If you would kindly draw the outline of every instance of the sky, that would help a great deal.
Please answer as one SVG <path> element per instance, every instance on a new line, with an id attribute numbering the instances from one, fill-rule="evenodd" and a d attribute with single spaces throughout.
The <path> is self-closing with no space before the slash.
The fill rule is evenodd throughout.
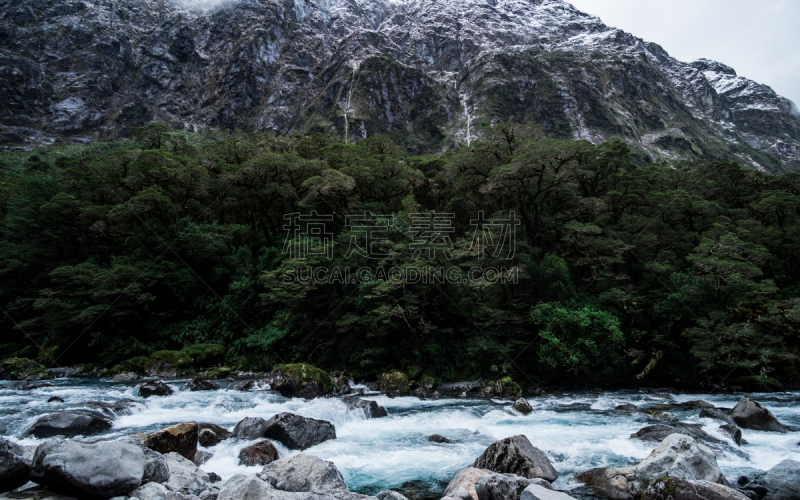
<path id="1" fill-rule="evenodd" d="M 739 75 L 769 86 L 779 94 L 792 100 L 800 107 L 800 0 L 567 0 L 580 10 L 600 17 L 605 24 L 625 30 L 645 40 L 659 44 L 676 59 L 687 62 L 702 58 L 716 60 L 735 69 Z"/>

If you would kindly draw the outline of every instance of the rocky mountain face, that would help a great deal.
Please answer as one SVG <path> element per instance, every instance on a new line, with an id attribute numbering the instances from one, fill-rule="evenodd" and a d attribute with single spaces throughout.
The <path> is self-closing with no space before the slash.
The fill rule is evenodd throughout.
<path id="1" fill-rule="evenodd" d="M 735 159 L 746 165 L 772 172 L 800 169 L 800 113 L 790 100 L 780 97 L 768 87 L 737 76 L 733 69 L 708 59 L 685 64 L 672 58 L 660 47 L 608 26 L 561 0 L 229 0 L 205 10 L 167 0 L 0 0 L 0 140 L 5 148 L 38 146 L 57 142 L 89 142 L 124 137 L 131 128 L 156 120 L 176 128 L 197 131 L 210 127 L 306 134 L 323 131 L 350 140 L 386 132 L 411 151 L 440 150 L 469 143 L 496 121 L 537 122 L 549 136 L 597 141 L 620 138 L 630 142 L 640 159 L 657 161 L 708 155 Z"/>

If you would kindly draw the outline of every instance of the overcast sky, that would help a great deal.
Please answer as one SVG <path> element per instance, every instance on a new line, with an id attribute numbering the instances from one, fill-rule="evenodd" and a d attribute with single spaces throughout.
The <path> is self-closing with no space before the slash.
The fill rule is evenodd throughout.
<path id="1" fill-rule="evenodd" d="M 713 59 L 734 68 L 740 75 L 770 86 L 779 94 L 791 99 L 800 107 L 800 0 L 567 0 L 580 10 L 600 17 L 607 25 L 620 28 L 648 41 L 661 45 L 676 59 L 689 62 L 701 58 Z"/>

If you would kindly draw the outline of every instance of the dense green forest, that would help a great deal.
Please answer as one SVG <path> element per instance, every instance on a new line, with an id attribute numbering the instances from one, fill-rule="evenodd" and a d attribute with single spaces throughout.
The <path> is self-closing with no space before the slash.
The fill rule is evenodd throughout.
<path id="1" fill-rule="evenodd" d="M 639 165 L 624 142 L 559 141 L 545 138 L 529 127 L 499 125 L 484 131 L 482 140 L 455 151 L 411 157 L 383 135 L 350 144 L 323 135 L 287 137 L 219 131 L 201 137 L 155 125 L 136 130 L 132 139 L 90 146 L 53 147 L 30 152 L 5 152 L 0 157 L 0 357 L 29 357 L 51 366 L 90 362 L 109 366 L 156 351 L 204 342 L 225 346 L 227 366 L 265 371 L 280 363 L 303 362 L 368 378 L 393 369 L 420 372 L 444 380 L 510 376 L 524 385 L 670 385 L 678 388 L 712 384 L 770 387 L 800 380 L 800 174 L 773 176 L 712 159 L 666 165 Z M 291 251 L 305 240 L 287 240 L 287 214 L 311 214 L 330 215 L 331 252 L 310 255 Z M 415 251 L 415 216 L 432 212 L 454 214 L 447 253 Z M 498 272 L 463 282 L 382 279 L 382 270 L 439 267 L 466 273 L 473 267 L 513 270 L 517 282 Z M 486 219 L 517 221 L 513 251 L 492 252 L 473 223 L 482 211 Z M 286 270 L 310 267 L 371 269 L 373 278 L 355 283 L 288 279 Z M 349 249 L 362 237 L 347 215 L 390 215 L 372 256 Z M 502 235 L 490 228 L 493 243 Z"/>

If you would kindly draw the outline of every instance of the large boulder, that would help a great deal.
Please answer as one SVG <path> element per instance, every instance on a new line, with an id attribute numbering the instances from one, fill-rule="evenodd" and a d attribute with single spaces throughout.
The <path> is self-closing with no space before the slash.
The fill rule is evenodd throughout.
<path id="1" fill-rule="evenodd" d="M 715 453 L 708 447 L 695 441 L 692 437 L 682 434 L 673 434 L 664 439 L 650 454 L 647 458 L 636 466 L 620 468 L 599 468 L 576 474 L 575 479 L 584 483 L 601 496 L 615 500 L 627 500 L 640 496 L 654 480 L 667 476 L 694 481 L 707 481 L 721 484 L 726 481 L 716 461 Z"/>
<path id="2" fill-rule="evenodd" d="M 37 420 L 24 434 L 24 436 L 33 436 L 39 438 L 46 438 L 56 436 L 66 436 L 89 435 L 105 431 L 111 429 L 112 425 L 110 420 L 88 412 L 59 412 L 46 415 Z"/>
<path id="3" fill-rule="evenodd" d="M 505 377 L 501 379 L 485 385 L 481 388 L 481 393 L 483 397 L 492 398 L 503 398 L 515 401 L 522 396 L 522 388 L 509 377 Z"/>
<path id="4" fill-rule="evenodd" d="M 311 365 L 301 363 L 278 366 L 272 373 L 272 388 L 276 390 L 286 397 L 299 397 L 310 399 L 331 394 L 334 389 L 334 383 L 330 376 L 325 372 Z"/>
<path id="5" fill-rule="evenodd" d="M 682 434 L 690 436 L 696 440 L 716 444 L 722 444 L 721 440 L 710 435 L 703 430 L 701 425 L 697 424 L 689 424 L 677 423 L 672 425 L 660 424 L 645 427 L 630 436 L 631 438 L 638 439 L 645 441 L 661 442 L 669 436 L 673 434 Z"/>
<path id="6" fill-rule="evenodd" d="M 574 500 L 574 498 L 562 492 L 552 490 L 541 485 L 530 485 L 520 494 L 520 500 Z"/>
<path id="7" fill-rule="evenodd" d="M 0 364 L 0 380 L 23 380 L 30 381 L 49 380 L 55 378 L 54 374 L 44 366 L 33 360 L 25 358 L 9 358 L 4 360 Z"/>
<path id="8" fill-rule="evenodd" d="M 40 445 L 35 452 L 30 476 L 31 480 L 53 491 L 75 495 L 80 498 L 91 497 L 108 498 L 124 494 L 140 486 L 144 477 L 145 455 L 140 447 L 120 442 L 106 441 L 94 443 L 60 440 L 50 440 Z"/>
<path id="9" fill-rule="evenodd" d="M 278 460 L 267 465 L 257 476 L 279 490 L 290 492 L 299 492 L 331 496 L 340 500 L 350 500 L 353 496 L 346 484 L 341 474 L 332 462 L 323 460 L 315 456 L 302 453 L 291 457 Z"/>
<path id="10" fill-rule="evenodd" d="M 545 454 L 540 450 L 532 445 L 525 435 L 517 435 L 496 442 L 489 446 L 484 452 L 474 463 L 471 467 L 502 473 L 510 473 L 526 478 L 540 478 L 552 482 L 558 478 L 558 474 Z"/>
<path id="11" fill-rule="evenodd" d="M 467 467 L 456 473 L 451 479 L 443 495 L 446 498 L 452 498 L 464 500 L 479 500 L 476 489 L 476 485 L 481 478 L 494 475 L 495 473 L 488 470 L 471 467 Z"/>
<path id="12" fill-rule="evenodd" d="M 264 436 L 267 425 L 267 421 L 258 417 L 246 417 L 235 426 L 233 432 L 233 437 L 243 439 L 256 439 Z"/>
<path id="13" fill-rule="evenodd" d="M 164 485 L 154 482 L 150 482 L 128 493 L 128 495 L 131 499 L 142 500 L 165 500 L 169 492 Z"/>
<path id="14" fill-rule="evenodd" d="M 138 387 L 139 397 L 146 398 L 156 396 L 168 396 L 173 394 L 173 390 L 160 380 L 155 380 L 151 381 L 148 381 Z"/>
<path id="15" fill-rule="evenodd" d="M 285 496 L 278 497 L 275 490 L 270 484 L 256 476 L 250 475 L 234 475 L 225 482 L 217 496 L 217 500 L 278 500 L 278 498 L 284 498 Z"/>
<path id="16" fill-rule="evenodd" d="M 747 396 L 743 396 L 730 413 L 736 424 L 743 428 L 772 432 L 784 433 L 788 432 L 785 426 L 779 422 L 777 418 L 773 416 L 771 412 L 760 404 Z"/>
<path id="17" fill-rule="evenodd" d="M 768 471 L 764 477 L 764 481 L 768 489 L 768 493 L 764 500 L 795 500 L 800 499 L 800 462 L 788 459 L 783 461 Z"/>
<path id="18" fill-rule="evenodd" d="M 195 370 L 192 357 L 185 352 L 164 350 L 153 353 L 144 366 L 144 370 L 147 375 L 153 377 L 164 377 L 168 378 L 195 374 Z"/>
<path id="19" fill-rule="evenodd" d="M 388 413 L 385 408 L 379 405 L 376 401 L 364 400 L 354 396 L 350 396 L 342 399 L 347 404 L 349 409 L 354 410 L 362 410 L 367 418 L 380 418 L 388 416 Z"/>
<path id="20" fill-rule="evenodd" d="M 32 487 L 16 492 L 12 492 L 0 494 L 0 499 L 19 500 L 78 500 L 76 497 L 68 495 L 64 495 L 50 491 L 40 487 Z"/>
<path id="21" fill-rule="evenodd" d="M 215 446 L 221 442 L 230 438 L 234 435 L 231 432 L 215 424 L 203 423 L 198 424 L 198 443 L 204 447 L 211 447 Z"/>
<path id="22" fill-rule="evenodd" d="M 329 422 L 300 416 L 290 413 L 281 413 L 272 417 L 265 425 L 263 437 L 278 441 L 288 448 L 295 450 L 304 450 L 328 440 L 337 438 L 334 425 Z"/>
<path id="23" fill-rule="evenodd" d="M 520 398 L 514 403 L 513 408 L 521 413 L 525 415 L 532 413 L 533 409 L 527 400 Z"/>
<path id="24" fill-rule="evenodd" d="M 200 376 L 196 376 L 187 383 L 187 388 L 193 392 L 217 390 L 221 387 L 216 383 Z"/>
<path id="25" fill-rule="evenodd" d="M 708 418 L 718 420 L 723 422 L 729 425 L 737 425 L 734 419 L 727 413 L 722 410 L 714 408 L 704 409 L 700 412 L 699 417 L 702 418 Z"/>
<path id="26" fill-rule="evenodd" d="M 397 371 L 394 372 L 382 374 L 379 385 L 379 391 L 392 397 L 403 395 L 408 395 L 410 389 L 408 376 L 404 373 Z"/>
<path id="27" fill-rule="evenodd" d="M 149 435 L 140 441 L 139 445 L 164 454 L 172 452 L 178 453 L 189 460 L 194 460 L 197 449 L 198 439 L 198 425 L 194 422 L 186 422 L 177 424 Z"/>
<path id="28" fill-rule="evenodd" d="M 279 452 L 270 441 L 265 440 L 244 448 L 240 452 L 238 456 L 239 460 L 239 465 L 250 466 L 263 466 L 279 459 Z"/>
<path id="29" fill-rule="evenodd" d="M 198 495 L 211 488 L 211 478 L 207 473 L 200 469 L 191 461 L 182 456 L 174 452 L 163 455 L 168 465 L 170 475 L 168 480 L 164 484 L 169 491 L 187 495 Z"/>
<path id="30" fill-rule="evenodd" d="M 479 500 L 517 500 L 525 489 L 532 485 L 538 485 L 548 489 L 552 489 L 550 483 L 543 479 L 531 479 L 525 478 L 512 474 L 494 474 L 480 477 L 475 485 L 475 489 Z"/>
<path id="31" fill-rule="evenodd" d="M 20 487 L 27 483 L 30 471 L 30 463 L 17 453 L 21 450 L 5 439 L 0 438 L 0 493 L 10 491 Z"/>
<path id="32" fill-rule="evenodd" d="M 656 480 L 650 485 L 642 496 L 642 500 L 751 500 L 747 496 L 740 492 L 723 485 L 706 481 L 693 481 L 672 477 L 665 477 Z"/>
<path id="33" fill-rule="evenodd" d="M 99 411 L 108 417 L 113 419 L 119 416 L 128 416 L 133 414 L 133 409 L 141 404 L 137 401 L 125 398 L 114 402 L 104 402 L 92 401 L 85 403 L 85 406 L 90 409 Z"/>
<path id="34" fill-rule="evenodd" d="M 143 484 L 148 482 L 159 483 L 166 482 L 170 476 L 169 467 L 163 455 L 155 451 L 148 448 L 142 448 L 145 455 L 145 462 L 144 475 L 142 481 Z"/>

